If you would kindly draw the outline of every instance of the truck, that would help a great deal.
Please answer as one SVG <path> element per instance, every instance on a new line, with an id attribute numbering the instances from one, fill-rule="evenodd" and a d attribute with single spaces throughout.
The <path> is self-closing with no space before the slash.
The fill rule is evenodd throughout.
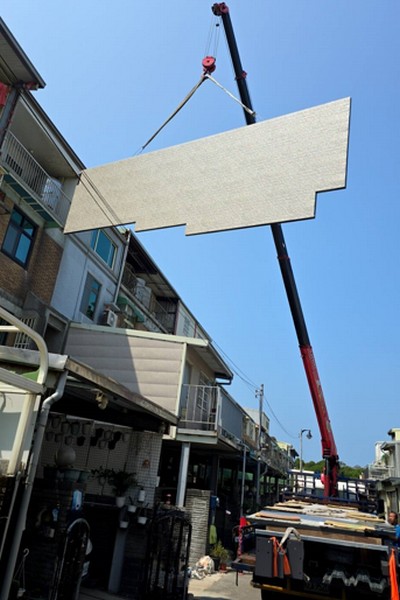
<path id="1" fill-rule="evenodd" d="M 262 600 L 297 598 L 350 600 L 361 599 L 370 600 L 398 598 L 397 578 L 398 570 L 398 551 L 393 534 L 393 527 L 376 515 L 360 510 L 356 502 L 344 502 L 340 499 L 335 503 L 316 501 L 306 496 L 302 499 L 293 498 L 263 509 L 247 517 L 247 538 L 253 540 L 253 548 L 245 549 L 235 561 L 235 569 L 252 571 L 252 585 L 260 590 Z"/>
<path id="2" fill-rule="evenodd" d="M 378 509 L 374 481 L 344 480 L 339 474 L 339 458 L 324 396 L 297 289 L 281 224 L 273 223 L 271 228 L 281 272 L 295 328 L 306 375 L 321 436 L 322 454 L 324 461 L 323 473 L 310 484 L 302 473 L 292 474 L 282 493 L 281 501 L 240 519 L 238 556 L 232 566 L 238 571 L 252 571 L 252 585 L 260 590 L 262 600 L 297 598 L 350 600 L 361 599 L 399 600 L 398 583 L 399 562 L 397 541 L 394 534 L 394 528 L 377 515 Z M 224 1 L 212 5 L 212 12 L 222 21 L 247 125 L 255 124 L 255 116 L 231 21 L 229 8 Z"/>

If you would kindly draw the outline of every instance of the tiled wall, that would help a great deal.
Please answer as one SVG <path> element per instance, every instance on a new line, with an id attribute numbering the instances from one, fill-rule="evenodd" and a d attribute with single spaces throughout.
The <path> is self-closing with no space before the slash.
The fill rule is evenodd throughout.
<path id="1" fill-rule="evenodd" d="M 73 418 L 65 415 L 54 414 L 49 417 L 42 449 L 38 477 L 42 477 L 43 465 L 54 465 L 54 459 L 57 452 L 61 447 L 72 447 L 77 456 L 73 467 L 91 472 L 101 467 L 118 470 L 122 469 L 135 474 L 139 487 L 143 487 L 146 493 L 145 503 L 152 507 L 154 500 L 154 493 L 157 482 L 157 477 L 162 439 L 162 435 L 154 432 L 138 432 L 124 427 Z M 87 494 L 113 495 L 112 488 L 106 483 L 91 475 L 87 483 Z M 130 494 L 135 503 L 140 488 L 136 487 L 130 490 Z"/>

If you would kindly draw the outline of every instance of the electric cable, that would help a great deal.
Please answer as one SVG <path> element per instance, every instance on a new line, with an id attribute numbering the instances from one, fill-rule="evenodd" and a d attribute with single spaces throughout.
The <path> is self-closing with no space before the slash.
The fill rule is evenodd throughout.
<path id="1" fill-rule="evenodd" d="M 232 368 L 234 374 L 238 376 L 252 391 L 257 392 L 259 386 L 256 384 L 242 371 L 240 369 L 218 344 L 213 340 L 213 344 L 224 357 Z M 272 407 L 264 394 L 264 401 L 276 423 L 282 430 L 288 436 L 293 439 L 297 439 L 297 436 L 291 433 L 284 427 L 279 419 L 276 415 Z M 243 376 L 240 374 L 243 373 Z"/>
<path id="2" fill-rule="evenodd" d="M 290 438 L 295 439 L 298 437 L 287 431 L 287 430 L 282 424 L 278 418 L 275 414 L 270 404 L 266 399 L 264 395 L 264 399 L 266 404 L 269 409 L 271 414 L 274 418 L 274 419 L 279 426 Z"/>
<path id="3" fill-rule="evenodd" d="M 251 380 L 234 362 L 218 344 L 213 340 L 212 341 L 212 342 L 218 350 L 227 360 L 233 368 L 232 369 L 235 373 L 237 375 L 255 391 L 257 390 L 258 386 L 257 384 L 252 381 Z"/>

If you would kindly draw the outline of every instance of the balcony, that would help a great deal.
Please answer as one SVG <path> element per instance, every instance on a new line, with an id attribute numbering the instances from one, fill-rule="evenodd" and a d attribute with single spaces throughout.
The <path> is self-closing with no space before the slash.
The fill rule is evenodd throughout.
<path id="1" fill-rule="evenodd" d="M 217 432 L 219 428 L 220 403 L 220 388 L 216 386 L 188 385 L 183 385 L 181 395 L 181 405 L 179 427 L 181 429 L 187 429 Z"/>
<path id="2" fill-rule="evenodd" d="M 1 150 L 0 165 L 6 170 L 5 181 L 48 222 L 63 227 L 66 221 L 71 201 L 63 192 L 61 188 L 61 182 L 52 178 L 40 165 L 12 133 L 7 131 Z"/>
<path id="3" fill-rule="evenodd" d="M 145 323 L 146 327 L 152 331 L 157 331 L 161 330 L 168 333 L 174 333 L 175 317 L 175 313 L 169 312 L 157 301 L 150 287 L 146 285 L 143 280 L 136 275 L 130 265 L 126 262 L 124 269 L 122 280 L 122 284 L 130 294 L 132 296 L 139 301 L 139 305 L 132 311 L 137 315 L 139 313 L 143 318 L 138 320 Z M 156 323 L 159 327 L 154 327 Z"/>
<path id="4" fill-rule="evenodd" d="M 293 460 L 288 453 L 281 449 L 274 439 L 267 434 L 263 441 L 261 452 L 261 459 L 269 468 L 271 470 L 277 474 L 286 475 L 289 469 L 293 467 Z"/>
<path id="5" fill-rule="evenodd" d="M 394 467 L 387 465 L 382 461 L 378 461 L 367 466 L 367 477 L 373 479 L 380 481 L 386 480 L 396 476 Z"/>

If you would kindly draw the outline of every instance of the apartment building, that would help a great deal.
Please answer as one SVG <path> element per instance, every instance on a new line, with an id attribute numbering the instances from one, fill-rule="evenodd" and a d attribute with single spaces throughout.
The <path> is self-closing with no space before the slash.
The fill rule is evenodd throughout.
<path id="1" fill-rule="evenodd" d="M 103 306 L 114 301 L 127 240 L 119 231 L 95 232 L 89 236 L 64 236 L 63 228 L 80 171 L 84 166 L 40 106 L 33 94 L 46 85 L 2 20 L 0 23 L 0 319 L 0 380 L 2 406 L 0 421 L 0 597 L 7 599 L 21 554 L 20 543 L 29 545 L 26 578 L 46 595 L 52 582 L 49 572 L 54 572 L 60 544 L 65 543 L 71 522 L 69 517 L 74 496 L 87 492 L 87 483 L 68 480 L 66 467 L 74 466 L 79 475 L 89 475 L 92 467 L 102 466 L 134 472 L 138 483 L 142 480 L 149 488 L 148 501 L 154 493 L 163 432 L 177 420 L 167 411 L 62 353 L 71 320 L 92 322 L 103 317 Z M 93 532 L 107 510 L 114 514 L 108 525 L 114 551 L 120 553 L 125 541 L 118 533 L 119 514 L 109 503 L 102 512 L 88 507 L 86 521 Z M 106 574 L 105 585 L 118 586 L 122 573 L 111 569 L 112 555 L 106 567 L 95 560 L 93 566 Z M 35 529 L 39 514 L 47 514 L 51 507 L 58 515 L 51 539 L 45 522 Z M 54 456 L 69 456 L 68 463 L 58 469 L 58 477 L 48 480 L 45 475 L 47 467 L 55 465 Z M 106 498 L 113 494 L 110 485 L 93 481 L 94 493 Z M 91 278 L 100 282 L 102 308 L 97 303 Z M 58 585 L 62 586 L 69 574 L 64 570 L 58 574 Z M 106 240 L 110 240 L 113 255 L 105 256 Z M 152 468 L 143 467 L 147 460 Z"/>
<path id="2" fill-rule="evenodd" d="M 49 578 L 62 545 L 69 551 L 71 535 L 86 541 L 89 535 L 94 548 L 89 574 L 98 585 L 116 593 L 124 584 L 124 563 L 134 560 L 138 573 L 143 573 L 143 556 L 136 555 L 135 539 L 144 537 L 135 520 L 127 521 L 127 503 L 121 510 L 114 505 L 112 480 L 89 475 L 119 470 L 136 477 L 127 492 L 144 517 L 151 517 L 154 505 L 159 501 L 182 507 L 203 505 L 206 518 L 196 542 L 196 553 L 207 551 L 209 514 L 215 518 L 220 537 L 229 536 L 242 510 L 254 507 L 257 471 L 268 477 L 282 477 L 292 462 L 271 451 L 273 441 L 264 427 L 261 449 L 257 423 L 226 390 L 234 375 L 204 330 L 129 228 L 110 228 L 68 235 L 62 232 L 83 164 L 37 102 L 35 95 L 46 85 L 4 23 L 0 20 L 0 314 L 0 388 L 4 403 L 0 418 L 0 562 L 1 600 L 6 600 L 23 543 L 30 547 L 27 580 L 42 593 L 57 595 L 72 577 L 67 568 L 59 570 L 55 581 Z M 85 564 L 83 556 L 75 565 L 74 581 L 78 581 Z M 80 480 L 67 479 L 67 466 L 73 469 Z"/>
<path id="3" fill-rule="evenodd" d="M 400 512 L 400 428 L 391 428 L 388 432 L 389 440 L 376 442 L 375 447 L 375 454 L 374 461 L 367 467 L 366 474 L 368 478 L 377 480 L 377 489 L 380 500 L 382 513 L 384 513 L 387 518 L 389 511 Z"/>

